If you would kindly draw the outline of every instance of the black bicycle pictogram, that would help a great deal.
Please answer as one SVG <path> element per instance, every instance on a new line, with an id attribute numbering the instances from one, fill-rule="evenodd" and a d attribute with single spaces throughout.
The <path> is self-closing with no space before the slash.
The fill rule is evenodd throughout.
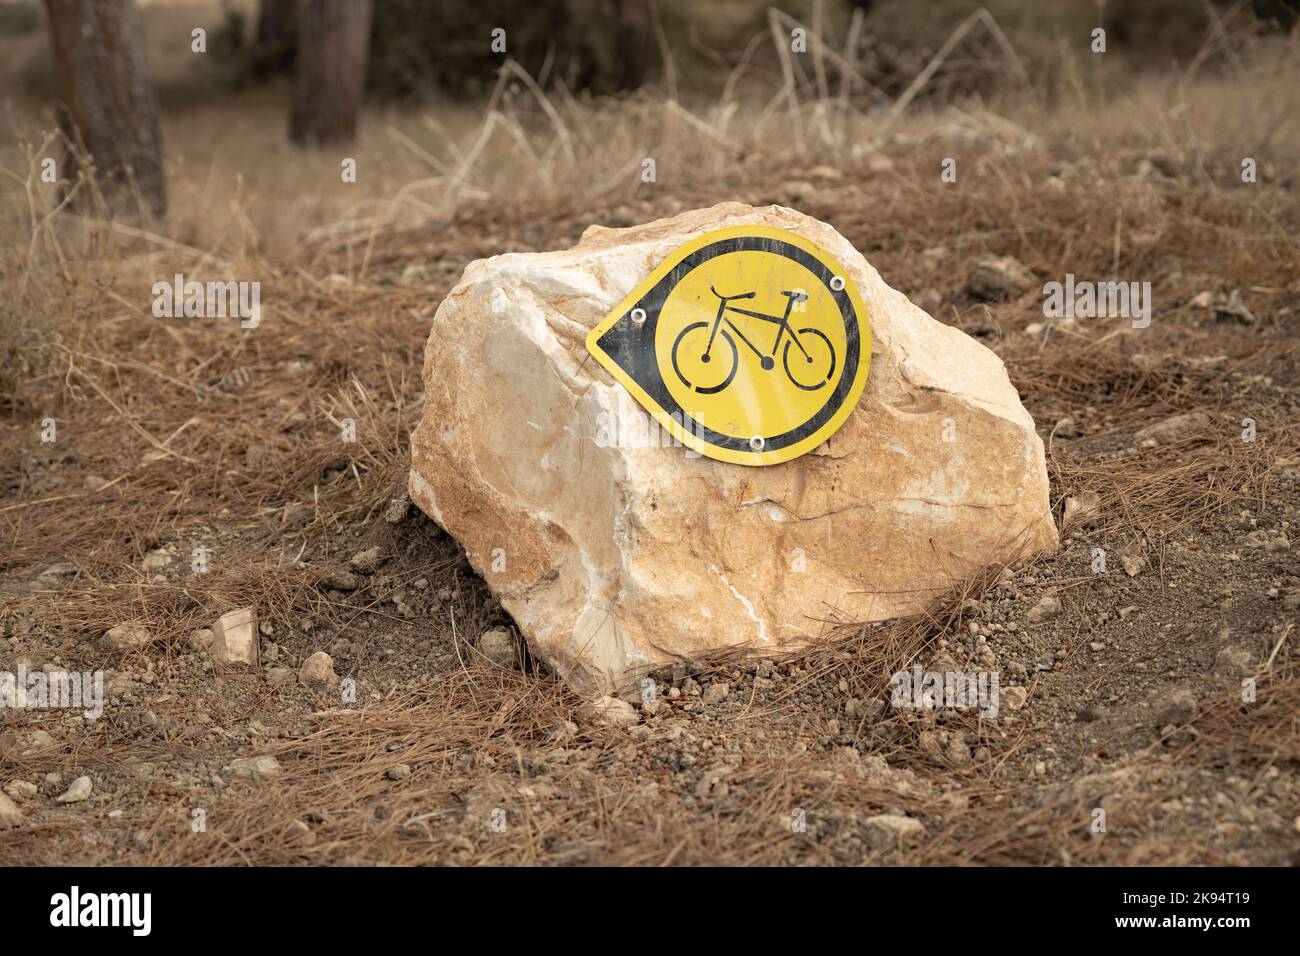
<path id="1" fill-rule="evenodd" d="M 701 394 L 714 394 L 728 387 L 734 379 L 739 365 L 739 351 L 732 332 L 757 356 L 764 371 L 773 370 L 777 352 L 783 341 L 782 364 L 788 379 L 799 389 L 813 391 L 825 386 L 833 377 L 837 362 L 835 351 L 828 337 L 817 328 L 807 327 L 796 330 L 790 325 L 789 318 L 796 304 L 809 298 L 802 291 L 783 291 L 786 301 L 784 313 L 778 316 L 731 306 L 732 301 L 755 298 L 755 291 L 725 297 L 711 286 L 710 291 L 721 300 L 713 322 L 700 321 L 686 326 L 674 342 L 671 355 L 674 370 L 685 386 Z M 778 332 L 769 354 L 764 354 L 727 316 L 727 312 L 777 324 Z M 717 373 L 693 382 L 682 371 L 679 355 L 712 366 L 714 345 L 720 336 L 728 348 L 723 350 L 724 358 L 715 366 Z M 791 368 L 791 345 L 797 350 L 795 368 Z M 817 338 L 821 342 L 809 341 L 806 345 L 801 336 Z"/>

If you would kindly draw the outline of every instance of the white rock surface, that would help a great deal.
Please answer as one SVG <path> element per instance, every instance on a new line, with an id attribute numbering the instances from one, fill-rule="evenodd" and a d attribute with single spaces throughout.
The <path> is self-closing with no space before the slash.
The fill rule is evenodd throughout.
<path id="1" fill-rule="evenodd" d="M 66 792 L 57 798 L 57 803 L 71 803 L 83 801 L 89 797 L 93 789 L 93 783 L 89 776 L 83 775 L 76 778 L 68 788 Z"/>
<path id="2" fill-rule="evenodd" d="M 214 637 L 211 646 L 211 655 L 215 661 L 228 665 L 258 667 L 260 662 L 260 649 L 255 608 L 247 607 L 228 612 L 220 617 L 213 626 Z"/>
<path id="3" fill-rule="evenodd" d="M 275 757 L 267 755 L 257 757 L 237 758 L 223 769 L 235 777 L 245 779 L 268 779 L 280 775 L 283 771 L 281 765 Z"/>
<path id="4" fill-rule="evenodd" d="M 464 545 L 471 562 L 512 615 L 532 649 L 582 693 L 632 693 L 645 670 L 682 658 L 742 646 L 768 653 L 822 637 L 833 621 L 870 621 L 914 612 L 982 565 L 1057 546 L 1041 442 L 998 356 L 966 335 L 934 320 L 896 291 L 831 227 L 788 209 L 727 203 L 630 229 L 590 228 L 573 249 L 540 254 L 506 254 L 473 263 L 439 308 L 425 357 L 425 415 L 412 437 L 411 499 Z M 818 450 L 786 464 L 754 468 L 685 455 L 681 447 L 612 447 L 596 439 L 613 422 L 649 431 L 650 418 L 586 351 L 584 335 L 677 247 L 706 230 L 758 223 L 788 229 L 821 245 L 851 273 L 867 306 L 872 332 L 871 364 L 863 397 L 845 425 Z"/>
<path id="5" fill-rule="evenodd" d="M 334 671 L 333 660 L 325 651 L 317 651 L 308 657 L 304 662 L 299 673 L 299 681 L 309 688 L 321 691 L 331 689 L 338 686 L 341 681 Z"/>
<path id="6" fill-rule="evenodd" d="M 601 696 L 585 704 L 585 714 L 594 723 L 609 726 L 630 726 L 640 723 L 640 718 L 633 706 L 626 701 L 615 697 Z"/>
<path id="7" fill-rule="evenodd" d="M 3 792 L 16 801 L 25 801 L 35 798 L 39 793 L 39 788 L 27 780 L 12 780 L 4 786 Z"/>
<path id="8" fill-rule="evenodd" d="M 488 661 L 497 666 L 507 669 L 514 669 L 517 665 L 517 652 L 514 639 L 510 632 L 501 628 L 494 628 L 483 633 L 479 638 L 477 644 L 478 650 Z"/>
<path id="9" fill-rule="evenodd" d="M 103 649 L 113 651 L 124 651 L 137 650 L 148 645 L 152 639 L 152 634 L 143 624 L 128 622 L 111 627 L 101 638 L 99 643 Z"/>
<path id="10" fill-rule="evenodd" d="M 21 824 L 23 815 L 19 807 L 4 793 L 0 792 L 0 829 L 16 827 Z"/>
<path id="11" fill-rule="evenodd" d="M 866 818 L 863 823 L 873 835 L 877 844 L 887 844 L 893 842 L 904 842 L 918 839 L 924 835 L 925 828 L 921 821 L 902 815 L 883 814 Z"/>

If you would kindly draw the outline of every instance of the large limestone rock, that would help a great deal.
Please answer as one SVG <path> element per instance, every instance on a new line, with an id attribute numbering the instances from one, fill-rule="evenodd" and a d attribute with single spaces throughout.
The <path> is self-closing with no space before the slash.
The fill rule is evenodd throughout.
<path id="1" fill-rule="evenodd" d="M 412 439 L 411 499 L 460 542 L 537 654 L 583 692 L 630 692 L 647 669 L 680 658 L 741 646 L 766 654 L 823 637 L 836 622 L 876 620 L 918 611 L 958 579 L 985 564 L 1056 546 L 1042 444 L 998 356 L 969 337 L 934 320 L 895 290 L 832 227 L 786 208 L 727 203 L 625 230 L 592 226 L 573 249 L 541 254 L 507 254 L 472 263 L 436 313 L 425 359 L 426 408 Z M 669 446 L 650 418 L 586 352 L 584 335 L 677 247 L 705 230 L 762 223 L 794 231 L 821 245 L 851 272 L 869 312 L 873 340 L 869 376 L 861 400 L 846 424 L 819 449 L 789 463 L 757 468 L 714 461 Z"/>

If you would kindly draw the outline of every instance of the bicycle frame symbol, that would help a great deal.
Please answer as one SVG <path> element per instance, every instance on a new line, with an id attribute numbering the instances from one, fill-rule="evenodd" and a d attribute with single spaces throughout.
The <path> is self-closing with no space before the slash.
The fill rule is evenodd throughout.
<path id="1" fill-rule="evenodd" d="M 674 342 L 671 355 L 674 370 L 683 384 L 700 394 L 715 394 L 728 387 L 734 379 L 739 365 L 739 350 L 732 332 L 757 356 L 763 371 L 771 371 L 783 341 L 782 366 L 791 383 L 801 390 L 814 391 L 826 385 L 833 377 L 837 362 L 835 351 L 828 337 L 817 328 L 807 327 L 795 330 L 788 321 L 796 303 L 807 300 L 808 296 L 801 291 L 783 291 L 786 301 L 784 313 L 778 316 L 733 306 L 731 302 L 755 298 L 755 291 L 726 296 L 711 286 L 710 290 L 720 301 L 715 319 L 711 322 L 701 321 L 686 326 Z M 729 317 L 728 313 L 745 316 L 778 325 L 777 333 L 769 354 L 763 353 Z M 713 349 L 719 338 L 726 344 L 717 374 L 708 376 L 708 381 L 690 381 L 682 370 L 678 354 L 709 366 L 713 361 Z M 795 371 L 791 367 L 791 346 L 796 348 Z M 810 349 L 818 353 L 816 360 Z"/>

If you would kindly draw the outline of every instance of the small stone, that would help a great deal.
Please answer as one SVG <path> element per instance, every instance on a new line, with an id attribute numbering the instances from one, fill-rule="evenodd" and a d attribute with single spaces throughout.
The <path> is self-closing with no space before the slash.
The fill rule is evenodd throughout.
<path id="1" fill-rule="evenodd" d="M 357 570 L 370 575 L 379 568 L 386 560 L 379 547 L 375 546 L 359 552 L 353 555 L 350 564 Z"/>
<path id="2" fill-rule="evenodd" d="M 222 769 L 236 777 L 246 779 L 268 779 L 280 775 L 283 769 L 275 757 L 267 755 L 256 757 L 238 758 Z"/>
<path id="3" fill-rule="evenodd" d="M 228 612 L 220 617 L 213 627 L 214 635 L 211 651 L 214 661 L 227 665 L 260 667 L 260 651 L 255 608 L 250 606 Z"/>
<path id="4" fill-rule="evenodd" d="M 354 573 L 344 569 L 329 572 L 321 578 L 320 583 L 323 588 L 347 592 L 355 591 L 361 584 L 359 577 Z"/>
<path id="5" fill-rule="evenodd" d="M 14 780 L 6 784 L 3 790 L 7 795 L 17 801 L 24 801 L 36 797 L 39 793 L 39 788 L 34 784 L 24 780 Z"/>
<path id="6" fill-rule="evenodd" d="M 1243 542 L 1247 547 L 1261 549 L 1268 553 L 1290 549 L 1291 543 L 1285 534 L 1279 531 L 1268 531 L 1261 528 L 1246 535 Z"/>
<path id="7" fill-rule="evenodd" d="M 949 759 L 954 765 L 963 766 L 971 763 L 971 751 L 963 732 L 954 732 L 949 738 L 945 751 Z"/>
<path id="8" fill-rule="evenodd" d="M 326 690 L 331 689 L 339 685 L 340 681 L 334 670 L 332 658 L 323 651 L 317 651 L 305 660 L 299 672 L 299 679 L 302 684 L 313 690 Z"/>
<path id="9" fill-rule="evenodd" d="M 873 839 L 873 843 L 879 846 L 912 841 L 920 838 L 925 832 L 925 826 L 921 821 L 903 815 L 883 814 L 869 817 L 863 821 Z"/>
<path id="10" fill-rule="evenodd" d="M 102 649 L 113 651 L 128 651 L 141 649 L 149 644 L 152 639 L 152 633 L 142 624 L 128 622 L 117 625 L 107 631 L 101 638 L 99 643 Z"/>
<path id="11" fill-rule="evenodd" d="M 724 682 L 712 683 L 704 689 L 702 696 L 703 702 L 707 704 L 718 704 L 724 700 L 729 696 L 730 688 L 729 684 Z"/>
<path id="12" fill-rule="evenodd" d="M 1035 275 L 1017 259 L 1008 256 L 998 257 L 986 256 L 978 261 L 966 284 L 967 293 L 978 300 L 992 301 L 1017 295 L 1026 291 L 1036 283 Z"/>
<path id="13" fill-rule="evenodd" d="M 189 646 L 194 650 L 201 653 L 209 652 L 216 635 L 213 630 L 208 628 L 199 628 L 191 631 L 187 638 Z"/>
<path id="14" fill-rule="evenodd" d="M 394 781 L 406 779 L 410 777 L 412 772 L 409 764 L 401 763 L 389 769 L 386 773 L 387 778 Z"/>
<path id="15" fill-rule="evenodd" d="M 595 723 L 607 726 L 632 726 L 639 723 L 640 717 L 635 708 L 629 703 L 619 698 L 607 696 L 601 696 L 586 705 L 587 716 Z"/>
<path id="16" fill-rule="evenodd" d="M 1155 722 L 1159 727 L 1184 725 L 1195 718 L 1199 710 L 1197 702 L 1194 696 L 1189 690 L 1179 689 L 1168 694 L 1159 704 L 1156 709 Z"/>
<path id="17" fill-rule="evenodd" d="M 1026 616 L 1027 621 L 1031 623 L 1039 623 L 1057 617 L 1061 611 L 1061 602 L 1054 594 L 1049 594 L 1042 597 L 1029 611 Z"/>
<path id="18" fill-rule="evenodd" d="M 274 685 L 281 686 L 294 682 L 296 676 L 291 669 L 282 667 L 269 667 L 266 672 L 266 677 L 269 683 Z"/>
<path id="19" fill-rule="evenodd" d="M 0 757 L 11 759 L 15 757 L 28 757 L 52 749 L 57 746 L 56 740 L 46 731 L 37 729 L 24 732 L 23 731 L 0 734 Z"/>
<path id="20" fill-rule="evenodd" d="M 1063 509 L 1062 529 L 1083 528 L 1095 523 L 1101 514 L 1100 499 L 1096 492 L 1083 492 L 1076 496 L 1066 497 Z"/>
<path id="21" fill-rule="evenodd" d="M 142 562 L 142 569 L 146 572 L 154 572 L 161 571 L 172 563 L 173 555 L 165 549 L 158 549 L 151 552 L 145 556 Z"/>
<path id="22" fill-rule="evenodd" d="M 1123 568 L 1129 577 L 1136 577 L 1147 564 L 1145 556 L 1136 550 L 1125 550 L 1120 553 L 1120 560 Z"/>
<path id="23" fill-rule="evenodd" d="M 1202 412 L 1192 412 L 1169 417 L 1139 430 L 1134 436 L 1134 442 L 1140 447 L 1149 442 L 1153 445 L 1170 445 L 1186 440 L 1209 429 L 1213 423 L 1209 416 Z"/>
<path id="24" fill-rule="evenodd" d="M 1017 711 L 1024 707 L 1028 698 L 1028 691 L 1025 687 L 1017 685 L 1009 685 L 999 689 L 999 706 L 1005 706 L 1008 710 Z"/>
<path id="25" fill-rule="evenodd" d="M 22 823 L 23 813 L 8 795 L 0 792 L 0 829 L 17 827 Z"/>
<path id="26" fill-rule="evenodd" d="M 496 628 L 484 632 L 479 638 L 477 645 L 478 650 L 488 661 L 497 666 L 507 669 L 514 669 L 517 665 L 517 650 L 514 637 L 508 630 Z"/>
<path id="27" fill-rule="evenodd" d="M 89 797 L 94 786 L 89 776 L 83 775 L 76 778 L 64 793 L 56 799 L 58 803 L 71 803 L 83 801 Z"/>
<path id="28" fill-rule="evenodd" d="M 398 524 L 406 518 L 411 505 L 409 494 L 404 490 L 402 493 L 390 500 L 384 513 L 384 520 L 389 524 Z"/>
<path id="29" fill-rule="evenodd" d="M 1214 673 L 1235 676 L 1245 676 L 1250 671 L 1251 652 L 1247 649 L 1238 645 L 1228 645 L 1220 650 L 1216 656 L 1213 668 Z"/>

